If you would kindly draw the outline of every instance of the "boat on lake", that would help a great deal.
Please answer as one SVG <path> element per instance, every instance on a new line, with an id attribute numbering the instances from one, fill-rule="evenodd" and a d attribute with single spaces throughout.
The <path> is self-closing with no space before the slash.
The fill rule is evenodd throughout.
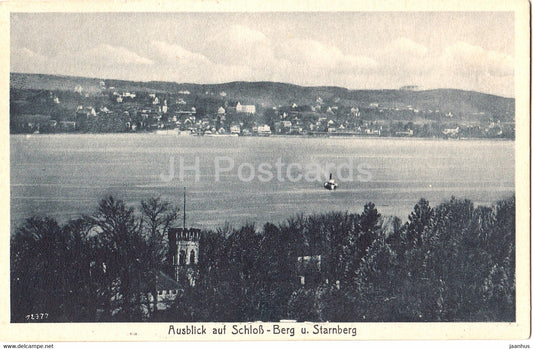
<path id="1" fill-rule="evenodd" d="M 335 181 L 332 176 L 332 173 L 330 173 L 329 180 L 324 183 L 324 188 L 330 190 L 337 190 L 335 189 L 339 186 L 338 185 Z"/>

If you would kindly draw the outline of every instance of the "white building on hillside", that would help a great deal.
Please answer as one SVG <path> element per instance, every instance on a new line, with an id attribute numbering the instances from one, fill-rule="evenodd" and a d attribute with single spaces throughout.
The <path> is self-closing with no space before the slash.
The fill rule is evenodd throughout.
<path id="1" fill-rule="evenodd" d="M 241 105 L 239 101 L 236 106 L 236 112 L 238 112 L 250 114 L 255 114 L 256 110 L 255 105 Z"/>

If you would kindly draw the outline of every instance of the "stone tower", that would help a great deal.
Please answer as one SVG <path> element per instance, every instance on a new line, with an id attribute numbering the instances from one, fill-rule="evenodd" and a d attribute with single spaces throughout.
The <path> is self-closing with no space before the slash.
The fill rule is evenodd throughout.
<path id="1" fill-rule="evenodd" d="M 200 229 L 195 229 L 173 228 L 169 230 L 168 242 L 169 240 L 169 259 L 171 262 L 172 275 L 176 281 L 181 282 L 187 281 L 192 286 L 194 286 L 197 272 L 197 267 L 199 255 L 199 251 Z"/>

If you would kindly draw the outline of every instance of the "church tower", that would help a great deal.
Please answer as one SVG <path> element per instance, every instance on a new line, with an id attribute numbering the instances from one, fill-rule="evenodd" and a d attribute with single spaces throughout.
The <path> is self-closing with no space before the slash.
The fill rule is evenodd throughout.
<path id="1" fill-rule="evenodd" d="M 171 269 L 173 278 L 180 283 L 188 283 L 190 286 L 194 286 L 198 273 L 197 266 L 199 259 L 200 230 L 192 228 L 187 230 L 186 225 L 186 189 L 184 187 L 183 228 L 172 228 L 168 230 L 169 253 L 169 260 L 171 263 Z"/>
<path id="2" fill-rule="evenodd" d="M 196 277 L 199 254 L 200 229 L 195 229 L 173 228 L 169 230 L 168 242 L 169 240 L 169 260 L 171 261 L 172 275 L 176 281 L 181 282 L 187 281 L 192 287 L 194 285 Z"/>

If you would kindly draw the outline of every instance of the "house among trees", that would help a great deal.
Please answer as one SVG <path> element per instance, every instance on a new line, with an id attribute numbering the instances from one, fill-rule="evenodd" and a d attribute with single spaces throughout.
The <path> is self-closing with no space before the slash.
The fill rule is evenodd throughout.
<path id="1" fill-rule="evenodd" d="M 448 128 L 443 130 L 442 132 L 444 136 L 451 137 L 457 137 L 459 133 L 459 127 L 455 127 L 457 128 Z"/>
<path id="2" fill-rule="evenodd" d="M 271 130 L 269 126 L 268 125 L 265 125 L 257 127 L 257 134 L 260 136 L 270 136 L 271 134 Z"/>
<path id="3" fill-rule="evenodd" d="M 322 280 L 322 255 L 308 255 L 306 256 L 299 256 L 297 259 L 297 270 L 299 281 L 301 285 L 318 285 Z"/>
<path id="4" fill-rule="evenodd" d="M 241 130 L 240 125 L 238 124 L 233 124 L 232 126 L 231 124 L 230 130 L 231 134 L 240 134 Z"/>
<path id="5" fill-rule="evenodd" d="M 241 105 L 239 101 L 236 106 L 236 112 L 244 113 L 249 114 L 254 114 L 256 113 L 256 109 L 255 105 Z"/>
<path id="6" fill-rule="evenodd" d="M 174 302 L 177 296 L 183 292 L 183 288 L 178 282 L 162 272 L 159 272 L 156 277 L 157 304 L 157 310 L 166 310 L 170 308 Z M 154 301 L 153 296 L 149 295 L 150 301 L 152 304 Z"/>

